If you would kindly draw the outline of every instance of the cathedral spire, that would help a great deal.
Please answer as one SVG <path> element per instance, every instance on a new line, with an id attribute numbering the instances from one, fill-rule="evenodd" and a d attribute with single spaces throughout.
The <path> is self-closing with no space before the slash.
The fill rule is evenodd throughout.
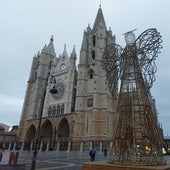
<path id="1" fill-rule="evenodd" d="M 82 50 L 87 50 L 88 41 L 87 43 L 88 40 L 87 39 L 87 33 L 88 32 L 84 31 L 82 44 L 81 49 Z"/>
<path id="2" fill-rule="evenodd" d="M 56 56 L 53 43 L 54 39 L 53 41 L 53 34 L 50 39 L 50 43 L 49 44 L 46 48 L 47 52 L 48 53 L 53 56 Z"/>
<path id="3" fill-rule="evenodd" d="M 77 57 L 76 56 L 75 46 L 74 44 L 73 49 L 71 53 L 71 58 L 75 59 L 75 61 Z"/>
<path id="4" fill-rule="evenodd" d="M 66 43 L 64 46 L 64 50 L 62 54 L 62 58 L 63 56 L 64 58 L 69 56 L 68 55 L 66 48 Z"/>
<path id="5" fill-rule="evenodd" d="M 75 44 L 73 47 L 72 54 L 75 55 L 76 54 L 75 49 Z"/>
<path id="6" fill-rule="evenodd" d="M 99 7 L 101 8 L 101 0 L 100 1 Z"/>
<path id="7" fill-rule="evenodd" d="M 46 43 L 45 45 L 41 51 L 41 53 L 46 53 L 47 49 Z"/>
<path id="8" fill-rule="evenodd" d="M 97 28 L 102 26 L 102 27 L 106 28 L 106 26 L 103 14 L 101 6 L 101 5 L 100 3 L 97 15 L 94 23 L 93 28 Z"/>
<path id="9" fill-rule="evenodd" d="M 74 44 L 73 49 L 70 56 L 70 60 L 73 66 L 77 65 L 76 64 L 76 61 L 77 57 L 75 49 L 75 45 Z"/>
<path id="10" fill-rule="evenodd" d="M 50 43 L 52 41 L 53 43 L 53 34 L 50 39 Z"/>

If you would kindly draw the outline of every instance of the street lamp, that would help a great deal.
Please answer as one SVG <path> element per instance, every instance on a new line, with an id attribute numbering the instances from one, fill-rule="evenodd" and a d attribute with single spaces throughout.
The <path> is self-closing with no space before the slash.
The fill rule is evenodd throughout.
<path id="1" fill-rule="evenodd" d="M 41 128 L 42 116 L 44 105 L 45 98 L 46 94 L 46 91 L 48 82 L 49 74 L 47 78 L 47 79 L 44 93 L 41 99 L 40 112 L 39 121 L 37 130 L 35 142 L 34 147 L 32 162 L 31 166 L 31 170 L 35 170 L 36 161 L 38 148 L 39 148 L 40 140 L 40 132 Z M 53 94 L 57 94 L 58 90 L 57 92 L 56 85 L 56 80 L 54 76 L 52 75 L 51 74 L 50 83 L 51 84 L 53 84 L 53 88 L 51 90 L 50 88 L 50 93 Z"/>
<path id="2" fill-rule="evenodd" d="M 52 74 L 50 81 L 51 84 L 53 84 L 53 88 L 51 90 L 50 88 L 50 93 L 53 94 L 57 94 L 58 90 L 56 88 L 56 80 L 54 76 Z"/>

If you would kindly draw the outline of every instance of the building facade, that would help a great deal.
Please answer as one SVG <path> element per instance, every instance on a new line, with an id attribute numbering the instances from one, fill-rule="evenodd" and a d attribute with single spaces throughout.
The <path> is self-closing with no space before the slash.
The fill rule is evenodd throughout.
<path id="1" fill-rule="evenodd" d="M 77 56 L 74 46 L 70 55 L 68 55 L 65 45 L 62 55 L 56 57 L 55 50 L 53 44 L 53 37 L 51 37 L 50 42 L 47 46 L 45 45 L 41 52 L 36 55 L 33 59 L 30 75 L 28 82 L 17 136 L 17 147 L 23 149 L 29 148 L 33 149 L 37 131 L 39 132 L 40 142 L 39 150 L 81 150 L 79 151 L 87 150 L 94 145 L 100 152 L 105 147 L 111 148 L 118 121 L 118 117 L 116 113 L 116 108 L 118 91 L 116 85 L 112 94 L 109 90 L 106 73 L 102 66 L 102 58 L 104 51 L 107 46 L 115 44 L 115 36 L 112 35 L 112 31 L 107 29 L 103 14 L 101 7 L 99 7 L 93 27 L 88 26 L 84 32 L 79 58 L 78 71 L 76 65 Z M 57 93 L 53 93 L 53 89 L 57 89 Z M 116 76 L 114 80 L 118 80 Z"/>
<path id="2" fill-rule="evenodd" d="M 18 126 L 14 125 L 16 126 L 13 126 L 11 130 L 9 130 L 9 126 L 5 124 L 1 123 L 0 124 L 0 148 L 3 152 L 4 149 L 10 150 L 14 149 L 12 148 L 18 149 L 16 145 L 16 141 Z"/>
<path id="3" fill-rule="evenodd" d="M 88 150 L 93 144 L 101 150 L 104 145 L 109 147 L 112 141 L 117 121 L 117 117 L 115 112 L 116 104 L 116 100 L 109 91 L 105 71 L 101 65 L 101 61 L 104 50 L 107 45 L 115 43 L 115 36 L 112 35 L 112 31 L 107 29 L 101 7 L 98 10 L 96 18 L 93 27 L 88 26 L 84 32 L 82 44 L 80 52 L 79 63 L 77 72 L 76 63 L 77 56 L 74 46 L 70 56 L 68 54 L 65 46 L 62 55 L 56 57 L 55 50 L 53 44 L 53 37 L 51 37 L 49 44 L 42 49 L 41 53 L 38 53 L 33 59 L 31 70 L 24 101 L 17 137 L 18 145 L 23 149 L 27 147 L 33 147 L 38 128 L 40 126 L 40 137 L 41 141 L 40 150 L 47 150 L 51 149 L 62 150 Z M 50 91 L 54 86 L 57 90 L 57 94 L 50 93 Z M 39 125 L 41 116 L 41 124 Z"/>

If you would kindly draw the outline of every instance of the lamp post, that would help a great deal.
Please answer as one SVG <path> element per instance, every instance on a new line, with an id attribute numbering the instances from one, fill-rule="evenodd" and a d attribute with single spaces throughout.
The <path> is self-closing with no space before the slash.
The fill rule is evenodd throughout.
<path id="1" fill-rule="evenodd" d="M 47 78 L 47 79 L 44 93 L 42 97 L 41 98 L 40 113 L 38 125 L 36 136 L 34 147 L 32 162 L 31 166 L 31 170 L 35 170 L 35 169 L 37 154 L 40 142 L 40 137 L 41 131 L 40 133 L 41 127 L 42 117 L 44 105 L 45 100 L 46 92 L 48 82 L 49 74 Z M 50 84 L 53 84 L 53 88 L 51 90 L 50 88 L 50 93 L 53 94 L 57 94 L 58 90 L 57 92 L 56 85 L 56 80 L 54 76 L 52 75 L 51 74 Z"/>

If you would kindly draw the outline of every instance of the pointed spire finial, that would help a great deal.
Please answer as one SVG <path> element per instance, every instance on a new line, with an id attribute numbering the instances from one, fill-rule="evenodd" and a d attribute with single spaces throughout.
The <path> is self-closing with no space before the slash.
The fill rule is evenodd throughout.
<path id="1" fill-rule="evenodd" d="M 50 39 L 51 43 L 53 40 L 53 34 Z"/>
<path id="2" fill-rule="evenodd" d="M 75 49 L 75 45 L 73 45 L 73 49 L 71 53 L 70 59 L 73 60 L 74 60 L 73 66 L 74 64 L 75 66 L 75 62 L 77 58 L 77 57 Z"/>
<path id="3" fill-rule="evenodd" d="M 75 54 L 75 45 L 73 45 L 72 55 L 73 54 Z"/>
<path id="4" fill-rule="evenodd" d="M 73 52 L 75 49 L 75 45 L 73 45 Z"/>
<path id="5" fill-rule="evenodd" d="M 47 54 L 49 54 L 53 56 L 56 56 L 54 47 L 53 42 L 53 34 L 50 39 L 50 43 L 48 45 L 45 49 Z"/>
<path id="6" fill-rule="evenodd" d="M 62 55 L 63 59 L 68 58 L 68 54 L 66 49 L 66 45 L 65 43 L 64 48 Z"/>
<path id="7" fill-rule="evenodd" d="M 39 58 L 40 54 L 40 51 L 38 51 L 37 55 Z"/>
<path id="8" fill-rule="evenodd" d="M 45 45 L 42 50 L 41 52 L 46 52 L 47 47 L 46 44 Z"/>
<path id="9" fill-rule="evenodd" d="M 105 27 L 106 29 L 106 26 L 103 14 L 101 6 L 101 3 L 100 6 L 98 10 L 96 18 L 94 23 L 93 28 L 101 27 Z"/>
<path id="10" fill-rule="evenodd" d="M 88 24 L 88 27 L 86 29 L 88 32 L 91 31 L 90 24 Z"/>
<path id="11" fill-rule="evenodd" d="M 101 0 L 100 1 L 99 8 L 101 8 Z"/>

